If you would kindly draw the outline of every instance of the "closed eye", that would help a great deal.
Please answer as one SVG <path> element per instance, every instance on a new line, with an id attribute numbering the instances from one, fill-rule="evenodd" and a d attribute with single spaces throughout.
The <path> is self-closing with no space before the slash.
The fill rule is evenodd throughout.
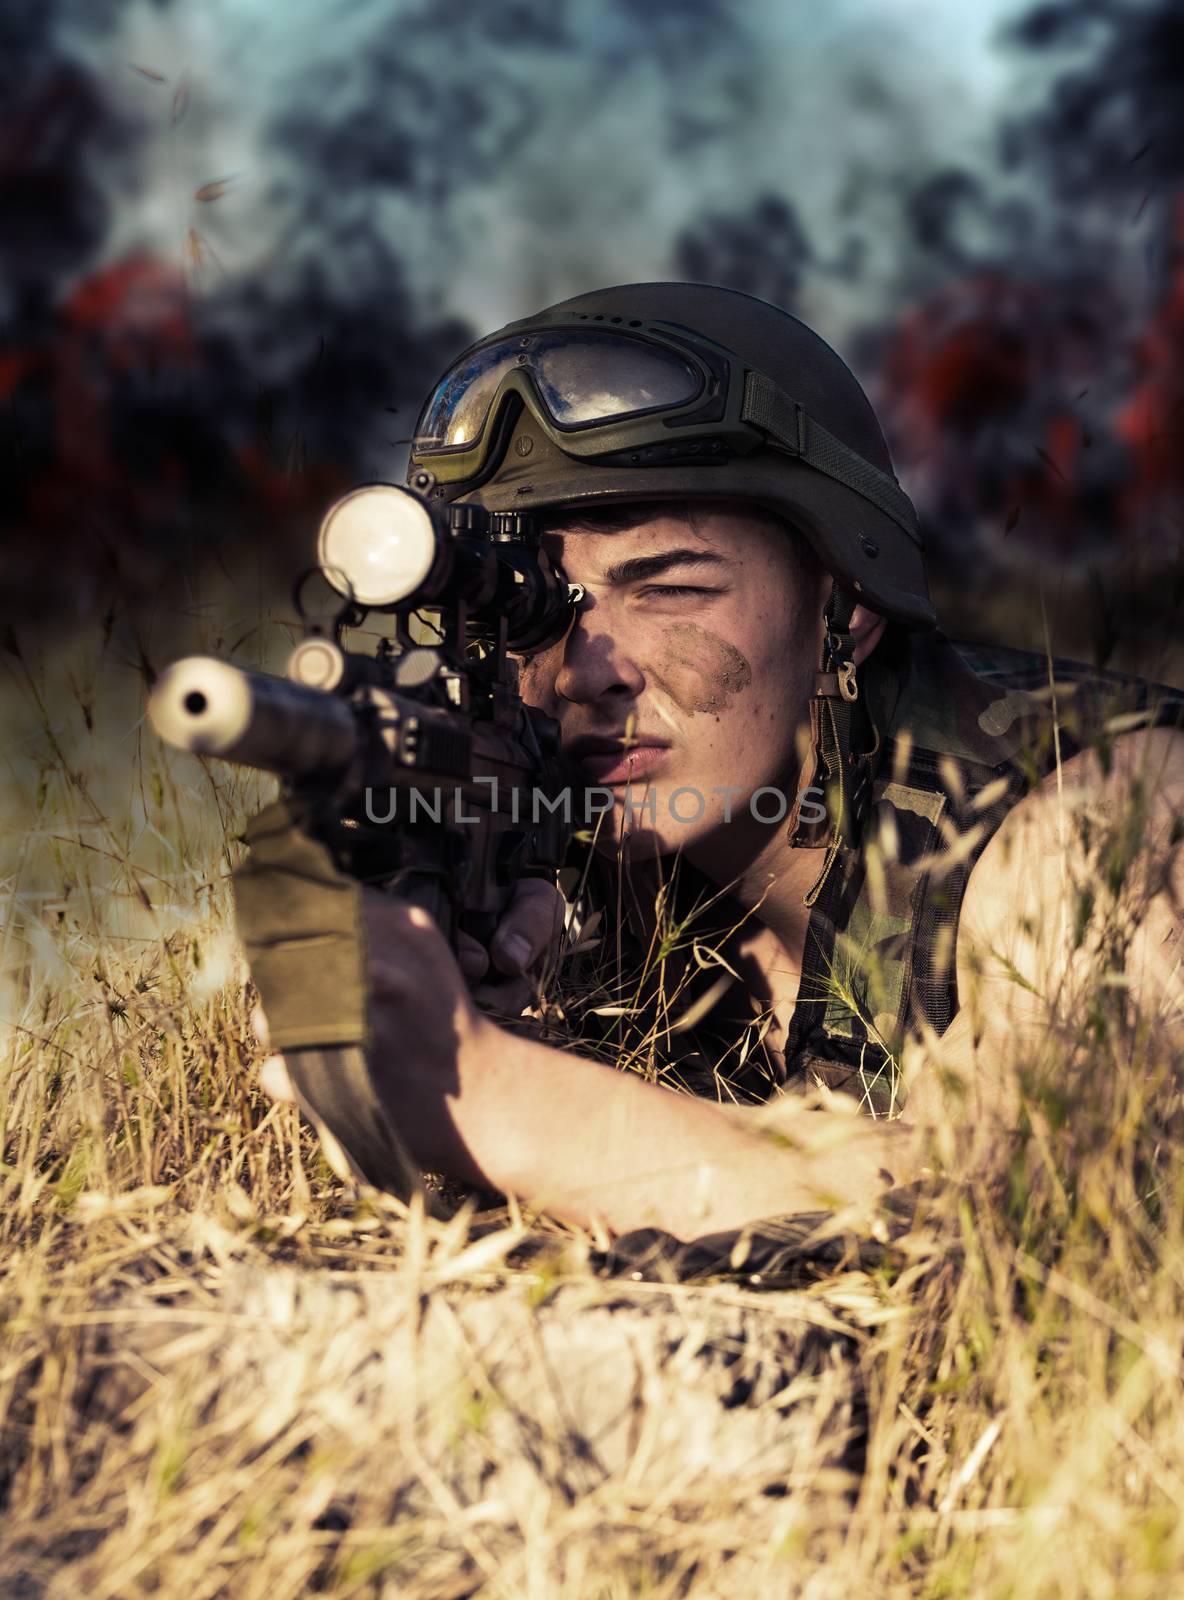
<path id="1" fill-rule="evenodd" d="M 649 585 L 638 592 L 642 595 L 651 595 L 661 597 L 674 597 L 686 595 L 711 595 L 724 592 L 718 589 L 697 586 L 675 585 Z"/>

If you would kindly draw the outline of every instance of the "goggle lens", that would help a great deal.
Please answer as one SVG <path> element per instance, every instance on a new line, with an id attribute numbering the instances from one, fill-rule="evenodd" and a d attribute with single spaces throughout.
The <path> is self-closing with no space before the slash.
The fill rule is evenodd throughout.
<path id="1" fill-rule="evenodd" d="M 430 397 L 417 430 L 416 448 L 464 448 L 479 436 L 498 388 L 509 371 L 519 366 L 530 372 L 541 399 L 556 427 L 574 429 L 683 405 L 696 398 L 702 387 L 702 375 L 690 362 L 663 346 L 624 334 L 554 330 L 525 338 L 517 336 L 482 347 L 450 370 Z"/>

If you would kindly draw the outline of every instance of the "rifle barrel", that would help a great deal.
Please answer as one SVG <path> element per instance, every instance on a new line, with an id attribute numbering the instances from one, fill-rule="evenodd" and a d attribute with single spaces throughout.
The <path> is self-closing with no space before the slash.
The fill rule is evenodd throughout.
<path id="1" fill-rule="evenodd" d="M 177 748 L 297 778 L 345 767 L 358 750 L 358 727 L 349 706 L 335 694 L 299 685 L 281 677 L 243 669 L 212 657 L 196 656 L 180 659 L 164 672 L 148 703 L 149 720 L 160 737 Z"/>

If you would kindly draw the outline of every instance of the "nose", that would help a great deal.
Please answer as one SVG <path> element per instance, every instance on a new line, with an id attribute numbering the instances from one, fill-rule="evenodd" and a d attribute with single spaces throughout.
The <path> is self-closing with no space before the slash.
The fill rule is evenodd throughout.
<path id="1" fill-rule="evenodd" d="M 596 618 L 597 607 L 586 602 L 575 619 L 565 641 L 558 647 L 562 656 L 553 684 L 558 698 L 574 703 L 587 704 L 606 699 L 632 702 L 640 695 L 645 686 L 645 675 L 620 638 L 615 636 L 606 621 Z"/>

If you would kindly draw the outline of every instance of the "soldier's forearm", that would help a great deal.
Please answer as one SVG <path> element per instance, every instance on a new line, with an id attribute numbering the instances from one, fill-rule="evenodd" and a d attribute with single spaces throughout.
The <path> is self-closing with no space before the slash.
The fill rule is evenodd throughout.
<path id="1" fill-rule="evenodd" d="M 503 1036 L 505 1046 L 461 1076 L 460 1093 L 449 1101 L 450 1116 L 470 1170 L 529 1204 L 585 1226 L 595 1218 L 617 1233 L 652 1225 L 685 1239 L 779 1214 L 865 1204 L 913 1174 L 912 1134 L 904 1125 L 808 1113 L 793 1122 L 787 1137 L 774 1140 L 757 1131 L 747 1113 L 649 1085 L 635 1077 L 531 1041 Z"/>

